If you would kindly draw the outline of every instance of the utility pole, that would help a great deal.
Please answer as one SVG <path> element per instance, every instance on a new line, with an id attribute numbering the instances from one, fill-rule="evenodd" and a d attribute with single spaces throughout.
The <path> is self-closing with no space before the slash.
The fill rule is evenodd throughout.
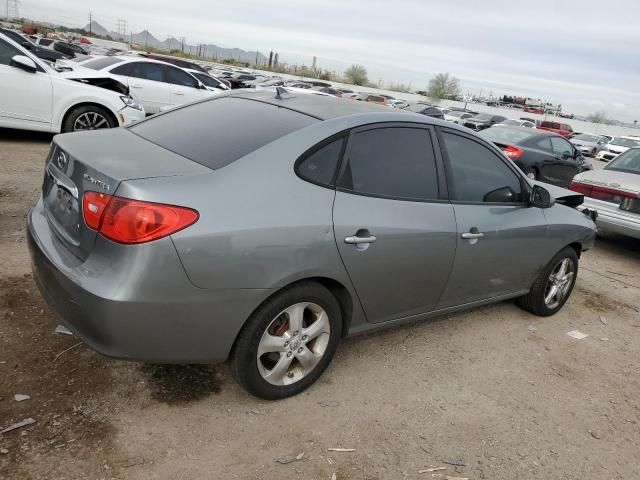
<path id="1" fill-rule="evenodd" d="M 117 32 L 119 36 L 123 39 L 126 37 L 126 25 L 127 23 L 125 19 L 118 19 L 117 22 Z"/>
<path id="2" fill-rule="evenodd" d="M 89 35 L 91 38 L 92 34 L 92 13 L 90 10 L 89 17 Z"/>

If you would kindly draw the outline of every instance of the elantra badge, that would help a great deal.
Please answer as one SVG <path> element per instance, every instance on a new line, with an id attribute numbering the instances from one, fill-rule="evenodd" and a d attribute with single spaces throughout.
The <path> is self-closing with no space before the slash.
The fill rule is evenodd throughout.
<path id="1" fill-rule="evenodd" d="M 110 189 L 110 185 L 89 175 L 85 173 L 84 172 L 83 177 L 83 178 L 93 184 L 105 190 L 109 191 Z"/>

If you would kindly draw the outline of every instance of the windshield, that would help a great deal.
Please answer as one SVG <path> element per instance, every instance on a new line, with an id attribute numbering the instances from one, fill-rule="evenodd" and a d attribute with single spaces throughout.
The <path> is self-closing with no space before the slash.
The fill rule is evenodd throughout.
<path id="1" fill-rule="evenodd" d="M 448 116 L 456 117 L 460 117 L 466 112 L 461 111 L 451 111 L 445 114 Z"/>
<path id="2" fill-rule="evenodd" d="M 90 68 L 94 70 L 101 70 L 109 66 L 113 65 L 117 63 L 122 62 L 122 59 L 115 57 L 102 57 L 94 60 L 87 61 L 80 64 L 84 67 Z"/>
<path id="3" fill-rule="evenodd" d="M 472 118 L 472 120 L 477 121 L 489 121 L 492 119 L 493 115 L 491 114 L 481 113 Z"/>
<path id="4" fill-rule="evenodd" d="M 598 141 L 599 137 L 594 135 L 584 134 L 580 134 L 575 136 L 572 139 L 595 143 Z"/>
<path id="5" fill-rule="evenodd" d="M 610 145 L 621 146 L 630 148 L 640 146 L 640 139 L 637 140 L 619 137 L 614 139 L 614 140 L 610 142 Z"/>
<path id="6" fill-rule="evenodd" d="M 215 88 L 219 87 L 219 84 L 213 78 L 206 74 L 199 73 L 193 72 L 189 72 L 191 73 L 199 79 L 205 86 Z"/>
<path id="7" fill-rule="evenodd" d="M 479 135 L 487 140 L 495 143 L 513 145 L 517 145 L 528 138 L 534 135 L 536 133 L 529 130 L 514 129 L 497 126 L 479 132 Z"/>
<path id="8" fill-rule="evenodd" d="M 509 119 L 502 122 L 504 125 L 513 126 L 520 126 L 522 122 L 517 120 Z"/>
<path id="9" fill-rule="evenodd" d="M 640 149 L 635 148 L 627 151 L 621 154 L 607 165 L 604 169 L 631 173 L 640 175 Z"/>

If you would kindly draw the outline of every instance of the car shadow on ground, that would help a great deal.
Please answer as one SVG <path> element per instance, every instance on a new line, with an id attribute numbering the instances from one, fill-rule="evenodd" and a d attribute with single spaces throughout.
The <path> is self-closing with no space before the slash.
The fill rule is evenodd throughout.
<path id="1" fill-rule="evenodd" d="M 0 140 L 6 141 L 31 143 L 35 142 L 50 143 L 54 134 L 45 132 L 41 132 L 0 128 Z"/>
<path id="2" fill-rule="evenodd" d="M 596 241 L 596 248 L 599 250 L 603 250 L 609 253 L 621 255 L 634 260 L 640 260 L 640 240 L 610 232 L 599 231 Z"/>

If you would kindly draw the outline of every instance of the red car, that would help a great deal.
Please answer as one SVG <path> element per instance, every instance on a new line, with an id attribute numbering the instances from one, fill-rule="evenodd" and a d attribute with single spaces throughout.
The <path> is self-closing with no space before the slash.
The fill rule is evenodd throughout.
<path id="1" fill-rule="evenodd" d="M 570 137 L 573 133 L 573 129 L 569 124 L 552 121 L 542 121 L 536 128 L 553 132 L 561 135 L 565 137 Z"/>

